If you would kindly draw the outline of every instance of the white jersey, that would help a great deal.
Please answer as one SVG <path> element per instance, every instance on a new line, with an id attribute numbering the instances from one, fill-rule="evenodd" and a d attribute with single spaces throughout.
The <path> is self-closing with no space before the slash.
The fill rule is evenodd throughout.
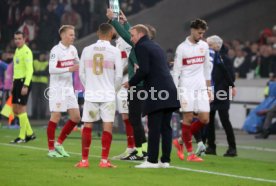
<path id="1" fill-rule="evenodd" d="M 130 52 L 132 48 L 132 46 L 131 46 L 120 37 L 116 40 L 116 46 L 121 52 L 121 56 L 122 60 L 123 68 L 127 68 L 128 64 L 128 60 Z M 128 81 L 128 74 L 124 75 L 123 79 L 123 83 Z"/>
<path id="2" fill-rule="evenodd" d="M 115 100 L 115 87 L 117 84 L 121 85 L 123 71 L 121 59 L 121 53 L 119 49 L 111 45 L 110 42 L 102 40 L 98 40 L 95 44 L 85 47 L 82 53 L 80 63 L 80 78 L 85 88 L 85 100 L 92 102 L 109 102 Z"/>
<path id="3" fill-rule="evenodd" d="M 75 63 L 79 63 L 79 59 L 77 51 L 75 47 L 71 45 L 68 47 L 64 46 L 60 41 L 60 43 L 52 48 L 50 55 L 49 64 L 50 82 L 50 86 L 51 90 L 63 93 L 65 89 L 67 93 L 69 89 L 71 92 L 73 89 L 73 85 L 72 72 L 69 72 L 69 67 L 73 66 Z"/>
<path id="4" fill-rule="evenodd" d="M 50 112 L 64 112 L 70 109 L 78 109 L 78 105 L 76 97 L 74 93 L 73 85 L 72 72 L 69 72 L 69 67 L 73 66 L 75 63 L 79 63 L 79 59 L 76 48 L 71 45 L 68 47 L 64 46 L 61 42 L 59 44 L 53 47 L 50 54 L 49 64 L 50 82 L 50 91 L 48 92 L 49 100 Z"/>
<path id="5" fill-rule="evenodd" d="M 206 81 L 211 79 L 210 63 L 209 56 L 209 48 L 207 43 L 201 40 L 195 44 L 190 42 L 187 36 L 185 41 L 180 44 L 177 48 L 175 58 L 173 71 L 173 75 L 174 81 L 177 87 L 183 87 L 192 90 L 197 90 L 206 88 Z"/>

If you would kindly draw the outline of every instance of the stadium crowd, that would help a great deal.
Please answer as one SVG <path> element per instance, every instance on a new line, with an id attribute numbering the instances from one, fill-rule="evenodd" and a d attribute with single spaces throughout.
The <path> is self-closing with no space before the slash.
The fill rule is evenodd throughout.
<path id="1" fill-rule="evenodd" d="M 43 1 L 37 0 L 26 0 L 22 1 L 18 0 L 4 0 L 0 2 L 0 45 L 1 51 L 14 50 L 15 47 L 13 43 L 13 33 L 17 30 L 23 31 L 27 36 L 26 41 L 34 53 L 38 53 L 40 51 L 49 51 L 53 45 L 58 42 L 59 38 L 57 31 L 60 25 L 69 24 L 75 26 L 77 38 L 80 38 L 90 33 L 95 32 L 99 24 L 105 21 L 105 10 L 108 2 L 104 0 L 47 0 Z M 153 0 L 149 1 L 143 0 L 120 0 L 120 8 L 128 15 L 136 13 L 143 9 L 152 6 L 161 0 Z"/>

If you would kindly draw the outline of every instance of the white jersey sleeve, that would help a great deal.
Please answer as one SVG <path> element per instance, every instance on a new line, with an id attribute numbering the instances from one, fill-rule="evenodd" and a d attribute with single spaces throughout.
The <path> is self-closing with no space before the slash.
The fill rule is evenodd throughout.
<path id="1" fill-rule="evenodd" d="M 173 79 L 176 86 L 177 88 L 179 84 L 179 78 L 181 73 L 182 63 L 182 49 L 181 45 L 179 45 L 176 50 L 174 62 L 173 71 Z"/>
<path id="2" fill-rule="evenodd" d="M 121 53 L 119 49 L 115 52 L 115 89 L 118 90 L 119 90 L 119 87 L 120 89 L 122 83 L 123 69 L 123 64 L 121 58 Z"/>
<path id="3" fill-rule="evenodd" d="M 79 76 L 82 84 L 85 88 L 85 82 L 86 76 L 85 72 L 86 74 L 85 67 L 85 60 L 84 62 L 86 48 L 83 49 L 83 50 L 79 64 Z"/>
<path id="4" fill-rule="evenodd" d="M 55 47 L 51 50 L 50 54 L 49 65 L 49 73 L 52 74 L 57 74 L 62 73 L 69 72 L 69 67 L 65 68 L 58 68 L 58 65 L 57 65 L 59 58 L 58 60 L 59 52 L 57 49 L 57 47 Z"/>

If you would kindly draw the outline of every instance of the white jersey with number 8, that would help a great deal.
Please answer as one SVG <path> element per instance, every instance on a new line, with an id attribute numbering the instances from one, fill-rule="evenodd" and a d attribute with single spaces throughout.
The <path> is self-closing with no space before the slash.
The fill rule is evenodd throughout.
<path id="1" fill-rule="evenodd" d="M 85 100 L 91 102 L 109 102 L 115 100 L 115 81 L 118 79 L 122 79 L 123 70 L 123 66 L 121 60 L 121 53 L 119 49 L 111 45 L 109 41 L 99 40 L 94 44 L 85 47 L 82 53 L 80 63 L 80 78 L 85 88 Z"/>

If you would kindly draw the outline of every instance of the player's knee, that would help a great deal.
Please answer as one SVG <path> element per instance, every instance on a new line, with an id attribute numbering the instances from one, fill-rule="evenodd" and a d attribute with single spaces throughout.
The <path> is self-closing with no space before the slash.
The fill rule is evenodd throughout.
<path id="1" fill-rule="evenodd" d="M 72 121 L 76 123 L 79 123 L 81 121 L 81 117 L 78 115 L 79 116 L 75 116 L 71 118 Z"/>
<path id="2" fill-rule="evenodd" d="M 209 118 L 204 118 L 200 120 L 200 122 L 206 125 L 209 123 Z"/>

